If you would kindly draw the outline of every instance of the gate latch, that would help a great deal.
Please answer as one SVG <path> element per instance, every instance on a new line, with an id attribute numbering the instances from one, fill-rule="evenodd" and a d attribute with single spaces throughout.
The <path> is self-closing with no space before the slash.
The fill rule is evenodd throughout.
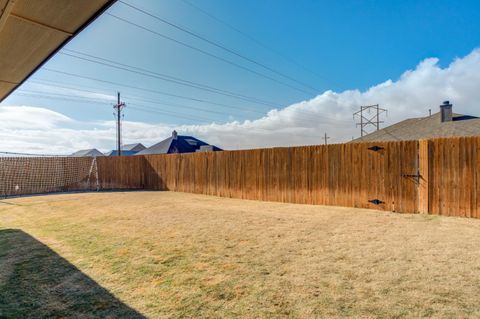
<path id="1" fill-rule="evenodd" d="M 402 177 L 410 178 L 414 179 L 417 184 L 421 183 L 420 182 L 421 176 L 419 172 L 415 173 L 417 174 L 403 174 Z"/>
<path id="2" fill-rule="evenodd" d="M 367 201 L 376 205 L 379 205 L 384 203 L 384 202 L 378 199 L 372 199 L 374 200 L 369 200 Z"/>

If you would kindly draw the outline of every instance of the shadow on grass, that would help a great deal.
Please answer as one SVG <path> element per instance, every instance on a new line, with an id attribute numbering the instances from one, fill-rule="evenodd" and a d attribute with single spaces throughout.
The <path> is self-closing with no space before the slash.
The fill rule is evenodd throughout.
<path id="1" fill-rule="evenodd" d="M 21 230 L 9 229 L 0 230 L 0 318 L 146 318 L 139 313 L 120 301 L 108 291 L 45 245 Z"/>

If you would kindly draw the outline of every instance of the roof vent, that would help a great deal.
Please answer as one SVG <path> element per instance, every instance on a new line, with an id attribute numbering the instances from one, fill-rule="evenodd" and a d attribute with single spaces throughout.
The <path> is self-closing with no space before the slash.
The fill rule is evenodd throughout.
<path id="1" fill-rule="evenodd" d="M 177 139 L 178 135 L 177 131 L 175 130 L 173 130 L 172 133 L 172 137 L 175 141 Z"/>
<path id="2" fill-rule="evenodd" d="M 440 105 L 441 122 L 448 122 L 452 121 L 452 116 L 453 118 L 452 111 L 452 103 L 451 105 L 449 101 L 444 101 L 442 105 Z"/>

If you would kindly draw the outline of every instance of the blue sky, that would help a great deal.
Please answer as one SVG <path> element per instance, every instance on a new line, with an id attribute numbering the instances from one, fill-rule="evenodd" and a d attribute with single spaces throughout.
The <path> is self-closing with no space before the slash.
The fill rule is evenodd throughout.
<path id="1" fill-rule="evenodd" d="M 86 30 L 75 38 L 66 48 L 122 63 L 262 100 L 262 104 L 220 95 L 80 60 L 64 54 L 59 54 L 46 64 L 47 68 L 146 89 L 208 101 L 213 103 L 199 102 L 65 75 L 42 69 L 14 94 L 0 105 L 23 105 L 45 108 L 62 114 L 76 121 L 67 125 L 71 129 L 95 129 L 101 121 L 113 120 L 111 101 L 99 100 L 71 101 L 61 95 L 73 95 L 71 90 L 52 86 L 66 86 L 84 90 L 113 96 L 117 90 L 121 91 L 127 104 L 125 121 L 157 125 L 192 125 L 261 119 L 269 111 L 312 99 L 328 90 L 339 92 L 350 90 L 362 91 L 391 79 L 396 82 L 405 71 L 415 69 L 420 62 L 429 57 L 438 58 L 437 68 L 446 68 L 457 58 L 465 57 L 480 44 L 480 3 L 476 1 L 360 1 L 267 0 L 260 1 L 181 0 L 141 1 L 125 1 L 204 37 L 278 72 L 274 73 L 169 26 L 118 2 L 107 12 L 175 39 L 287 84 L 283 85 L 200 53 L 123 22 L 109 15 L 103 15 Z M 331 112 L 324 117 L 338 119 L 343 126 L 349 120 L 354 128 L 351 113 L 335 114 Z M 187 3 L 189 2 L 242 32 L 242 34 L 213 19 Z M 55 99 L 42 96 L 35 92 L 57 94 Z M 321 120 L 304 114 L 304 122 Z M 67 54 L 79 54 L 71 51 L 62 51 Z M 289 86 L 302 88 L 297 91 Z"/>

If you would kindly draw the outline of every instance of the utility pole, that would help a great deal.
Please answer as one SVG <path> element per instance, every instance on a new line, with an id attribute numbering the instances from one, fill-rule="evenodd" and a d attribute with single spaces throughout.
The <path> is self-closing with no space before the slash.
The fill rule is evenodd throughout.
<path id="1" fill-rule="evenodd" d="M 327 141 L 330 137 L 327 136 L 327 133 L 325 133 L 324 138 L 324 142 L 326 146 L 328 143 Z"/>
<path id="2" fill-rule="evenodd" d="M 116 131 L 117 139 L 117 155 L 121 157 L 121 113 L 124 107 L 126 107 L 125 103 L 120 101 L 120 92 L 117 92 L 117 104 L 113 106 L 116 112 L 116 116 L 117 132 Z"/>
<path id="3" fill-rule="evenodd" d="M 365 128 L 370 125 L 374 126 L 378 132 L 380 128 L 380 123 L 385 123 L 380 120 L 380 115 L 388 110 L 380 108 L 378 104 L 373 105 L 361 106 L 359 111 L 353 113 L 354 120 L 357 115 L 361 121 L 355 125 L 360 126 L 361 132 L 362 137 L 370 132 Z M 373 116 L 369 115 L 373 112 Z"/>

